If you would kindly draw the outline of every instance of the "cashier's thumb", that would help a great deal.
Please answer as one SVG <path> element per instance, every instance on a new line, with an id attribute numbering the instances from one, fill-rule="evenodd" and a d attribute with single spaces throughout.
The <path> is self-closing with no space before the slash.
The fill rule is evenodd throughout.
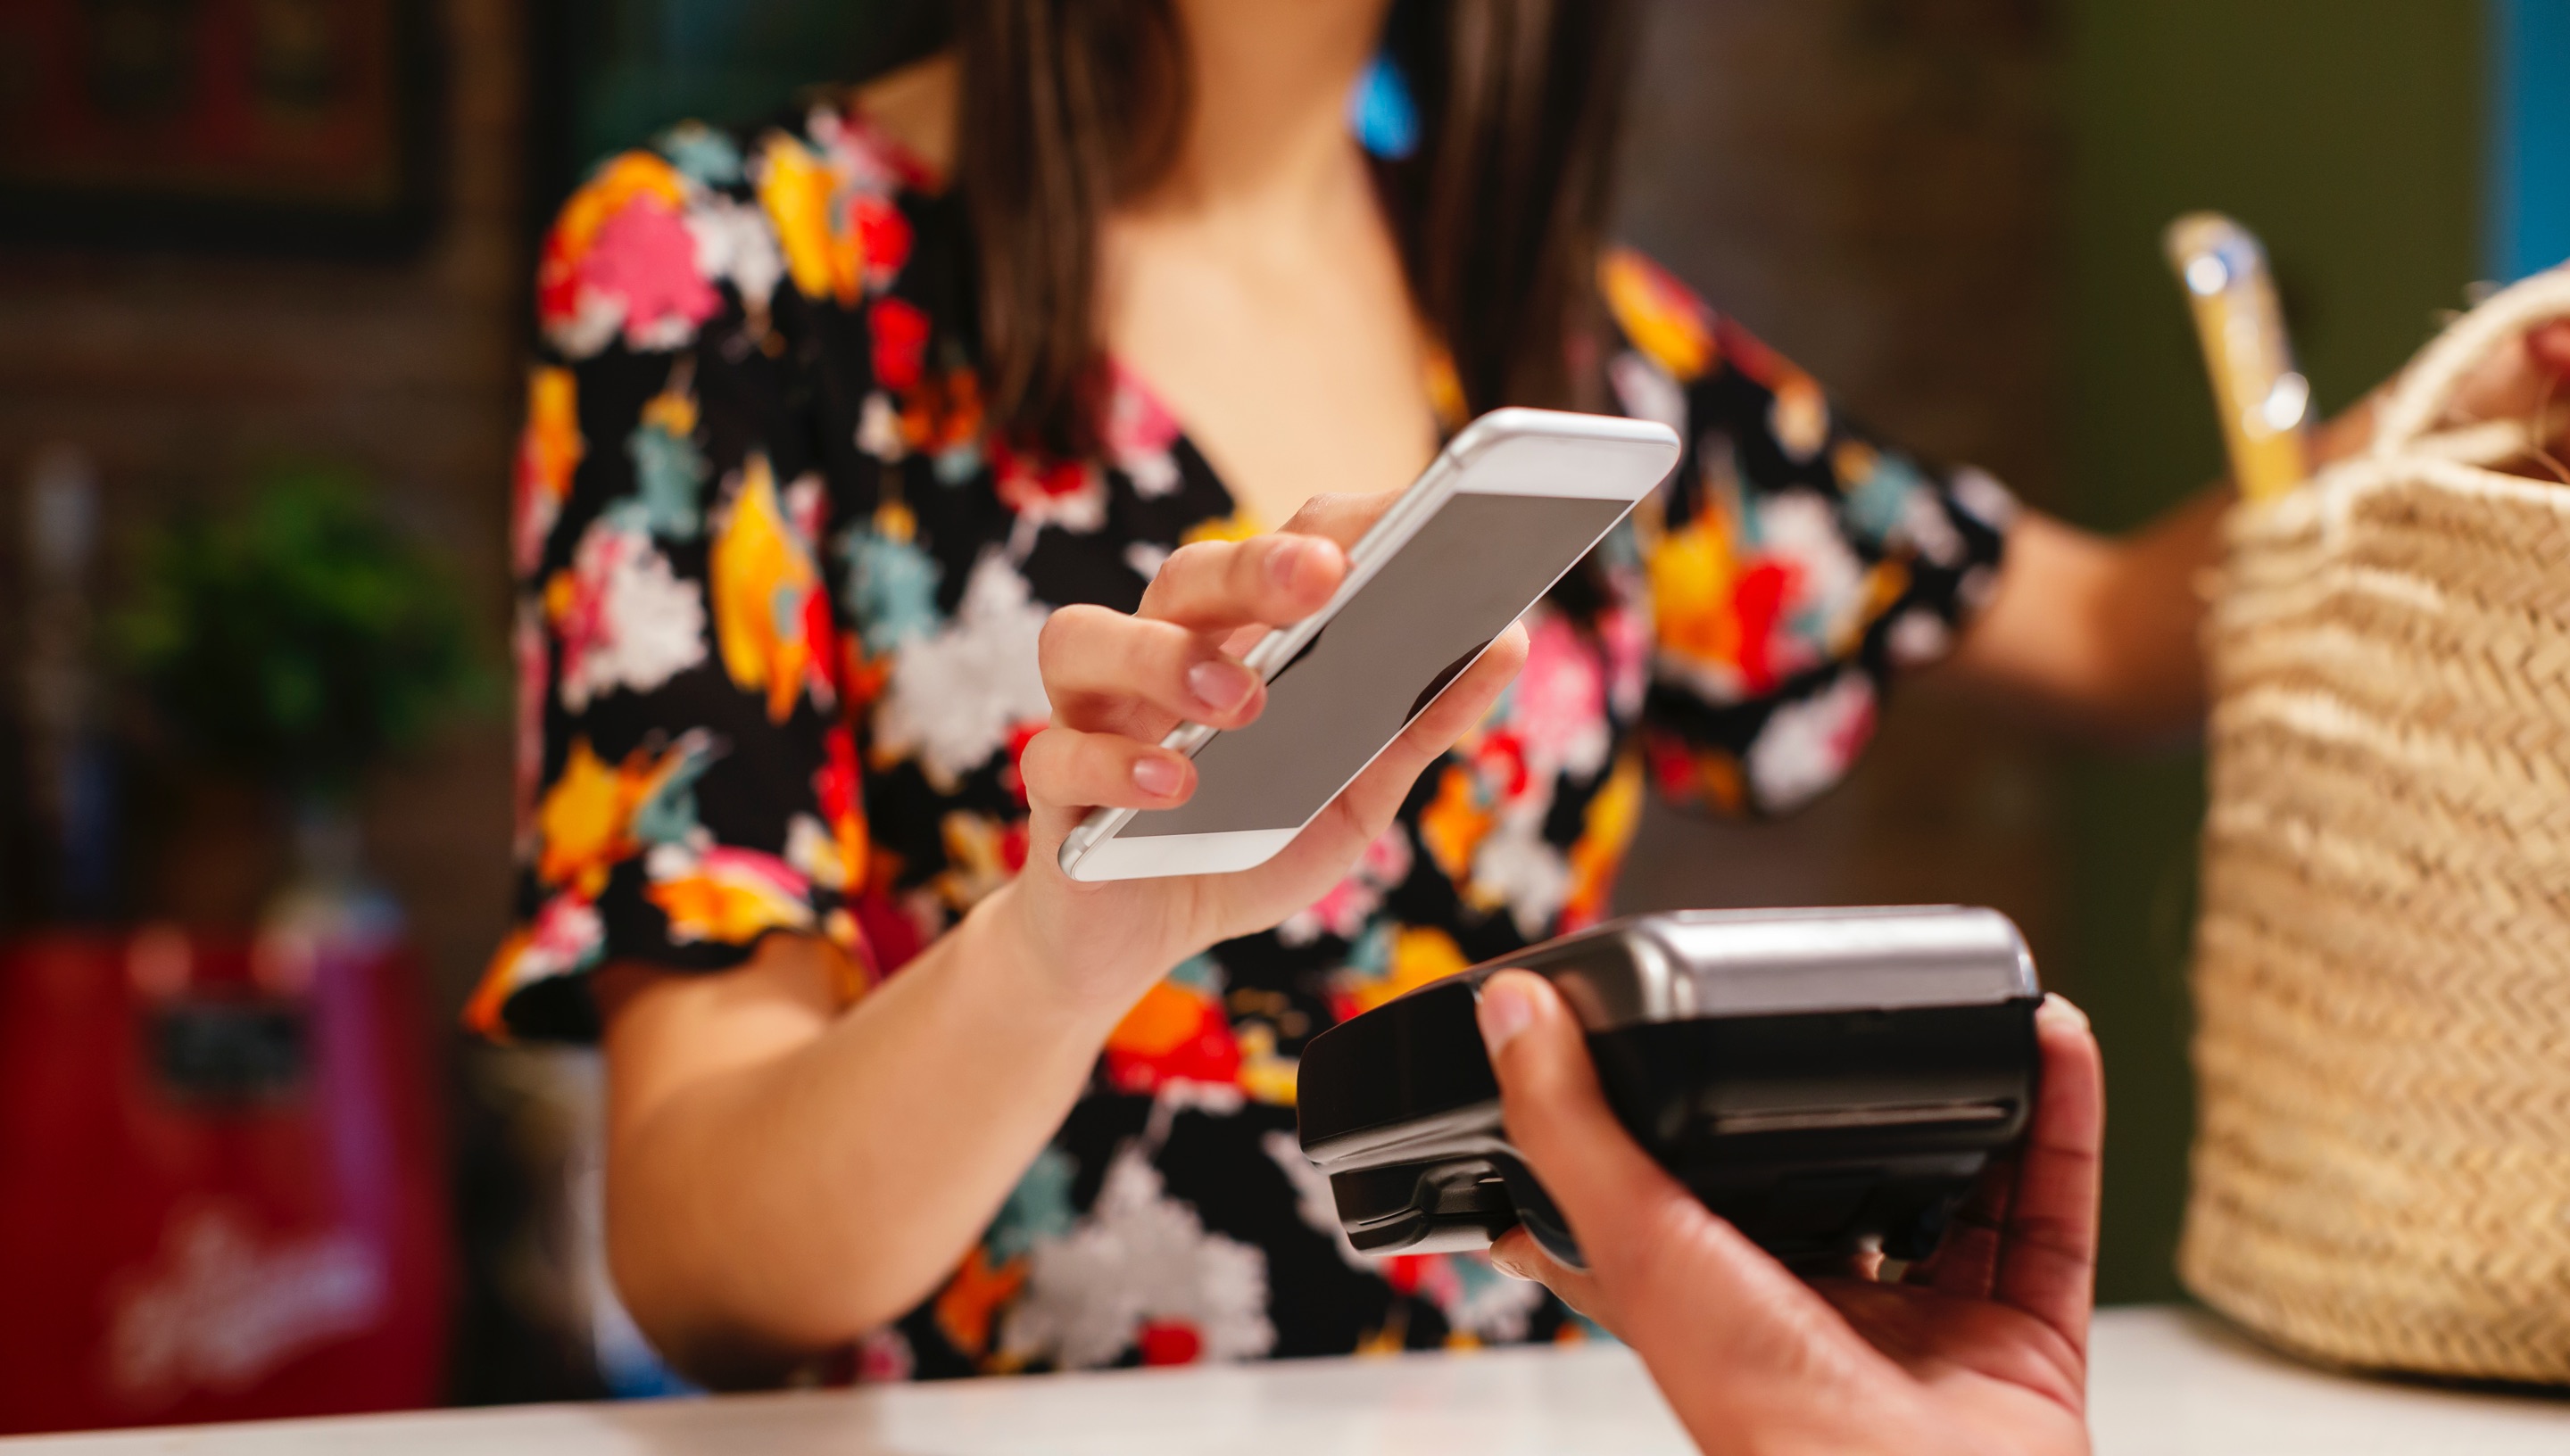
<path id="1" fill-rule="evenodd" d="M 1563 1215 L 1589 1266 L 1598 1294 L 1617 1311 L 1617 1332 L 1659 1366 L 1740 1372 L 1763 1368 L 1793 1376 L 1767 1393 L 1789 1399 L 1817 1369 L 1843 1373 L 1873 1358 L 1820 1296 L 1689 1193 L 1632 1139 L 1606 1102 L 1579 1023 L 1550 983 L 1529 972 L 1510 970 L 1492 976 L 1482 985 L 1477 1016 L 1500 1092 L 1507 1137 Z"/>
<path id="2" fill-rule="evenodd" d="M 1607 1105 L 1578 1022 L 1550 983 L 1529 972 L 1508 969 L 1491 977 L 1482 985 L 1477 1016 L 1500 1091 L 1507 1136 L 1561 1211 L 1593 1264 L 1625 1241 L 1618 1228 L 1651 1203 L 1687 1196 L 1631 1139 Z"/>

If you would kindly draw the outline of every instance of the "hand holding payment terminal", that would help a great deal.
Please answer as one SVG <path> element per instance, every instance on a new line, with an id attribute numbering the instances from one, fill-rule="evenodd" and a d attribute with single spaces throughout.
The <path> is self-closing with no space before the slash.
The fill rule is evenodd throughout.
<path id="1" fill-rule="evenodd" d="M 1502 967 L 1545 975 L 1580 1019 L 1609 1105 L 1637 1141 L 1708 1206 L 1790 1267 L 1821 1273 L 1868 1249 L 1909 1261 L 1932 1253 L 1956 1204 L 2028 1124 L 2038 1084 L 2035 1012 L 2042 998 L 2030 956 L 2014 924 L 1992 910 L 1945 908 L 1676 912 L 1623 919 L 1543 943 L 1429 984 L 1320 1034 L 1303 1051 L 1298 1094 L 1301 1148 L 1330 1178 L 1340 1219 L 1357 1250 L 1380 1255 L 1482 1248 L 1519 1222 L 1553 1256 L 1579 1268 L 1580 1254 L 1557 1211 L 1510 1147 L 1475 1015 L 1479 983 Z"/>

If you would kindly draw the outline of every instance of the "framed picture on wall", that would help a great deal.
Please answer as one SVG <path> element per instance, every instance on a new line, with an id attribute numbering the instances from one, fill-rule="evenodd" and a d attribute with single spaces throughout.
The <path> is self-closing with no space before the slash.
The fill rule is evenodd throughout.
<path id="1" fill-rule="evenodd" d="M 0 240 L 377 254 L 405 251 L 428 232 L 433 200 L 433 34 L 427 0 L 0 0 Z"/>

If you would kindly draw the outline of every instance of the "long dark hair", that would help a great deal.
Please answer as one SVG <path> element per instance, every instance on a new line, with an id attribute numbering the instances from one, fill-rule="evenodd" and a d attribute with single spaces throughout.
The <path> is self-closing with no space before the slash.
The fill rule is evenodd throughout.
<path id="1" fill-rule="evenodd" d="M 1606 219 L 1634 19 L 1630 0 L 1397 0 L 1384 34 L 1384 52 L 1406 80 L 1420 115 L 1418 147 L 1406 158 L 1378 163 L 1377 178 L 1420 311 L 1451 352 L 1470 411 L 1506 404 L 1581 405 L 1591 384 L 1572 351 L 1593 303 L 1592 268 Z M 1106 210 L 1156 182 L 1176 159 L 1191 109 L 1186 41 L 1170 0 L 952 0 L 964 76 L 957 173 L 980 247 L 981 320 L 990 408 L 1004 429 L 1059 450 L 1077 451 L 1091 442 L 1098 379 L 1095 286 L 1098 229 Z"/>

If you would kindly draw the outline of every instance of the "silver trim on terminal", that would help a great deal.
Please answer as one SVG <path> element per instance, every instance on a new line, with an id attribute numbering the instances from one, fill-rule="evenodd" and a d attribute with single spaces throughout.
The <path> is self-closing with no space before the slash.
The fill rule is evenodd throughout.
<path id="1" fill-rule="evenodd" d="M 1828 976 L 1834 1011 L 1886 1010 L 2030 999 L 2041 994 L 2030 953 L 2014 924 L 1994 910 L 1958 907 L 1689 911 L 1611 923 L 1566 939 L 1525 963 L 1551 977 L 1591 1030 L 1701 1017 L 1789 1013 L 1810 1010 L 1809 978 Z"/>

